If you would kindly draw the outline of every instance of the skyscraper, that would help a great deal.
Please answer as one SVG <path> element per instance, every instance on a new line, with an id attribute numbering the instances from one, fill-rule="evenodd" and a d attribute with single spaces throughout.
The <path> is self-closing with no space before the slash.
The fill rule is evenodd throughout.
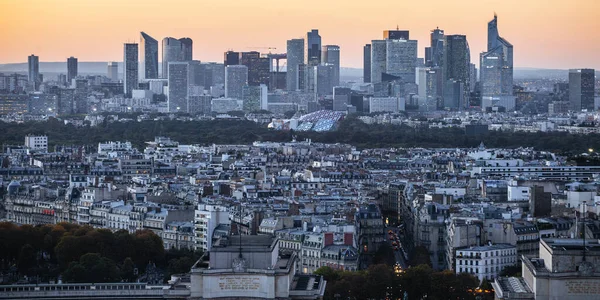
<path id="1" fill-rule="evenodd" d="M 452 104 L 449 108 L 458 109 L 463 109 L 469 106 L 464 99 L 469 99 L 470 89 L 470 49 L 465 35 L 446 35 L 444 38 L 444 54 L 443 58 L 444 80 L 447 81 L 443 87 L 451 87 L 455 90 L 459 85 L 464 89 L 461 97 L 457 97 L 455 91 L 444 92 L 444 96 L 451 94 L 454 100 L 444 100 L 444 104 Z M 456 99 L 463 101 L 464 102 L 456 103 Z"/>
<path id="2" fill-rule="evenodd" d="M 230 98 L 242 100 L 243 98 L 243 87 L 248 84 L 248 68 L 243 65 L 230 65 L 225 68 L 225 97 Z"/>
<path id="3" fill-rule="evenodd" d="M 190 94 L 190 86 L 193 82 L 193 72 L 191 62 L 170 62 L 168 66 L 168 71 L 169 75 L 168 82 L 168 102 L 167 100 L 168 111 L 176 113 L 181 112 L 188 112 L 188 102 Z"/>
<path id="4" fill-rule="evenodd" d="M 382 74 L 386 72 L 386 40 L 372 40 L 371 45 L 371 74 L 370 78 L 372 83 L 380 83 L 382 78 Z"/>
<path id="5" fill-rule="evenodd" d="M 313 66 L 318 65 L 321 61 L 321 37 L 317 29 L 313 29 L 309 32 L 307 32 L 305 40 L 305 49 L 304 54 L 305 56 L 304 63 L 309 66 Z"/>
<path id="6" fill-rule="evenodd" d="M 179 39 L 179 40 L 181 44 L 181 61 L 192 61 L 193 59 L 193 42 L 191 38 L 183 38 Z"/>
<path id="7" fill-rule="evenodd" d="M 314 82 L 314 91 L 317 96 L 321 96 L 332 95 L 333 89 L 336 85 L 334 84 L 335 68 L 334 64 L 328 64 L 324 63 L 317 66 L 312 67 Z"/>
<path id="8" fill-rule="evenodd" d="M 480 54 L 480 76 L 482 99 L 482 109 L 486 109 L 489 107 L 500 106 L 505 107 L 507 111 L 515 109 L 515 99 L 513 96 L 513 45 L 499 35 L 497 25 L 497 16 L 494 14 L 494 19 L 488 23 L 488 50 Z"/>
<path id="9" fill-rule="evenodd" d="M 339 46 L 335 45 L 326 45 L 322 47 L 322 63 L 332 65 L 333 71 L 331 82 L 332 86 L 339 86 L 340 82 L 340 50 Z"/>
<path id="10" fill-rule="evenodd" d="M 118 77 L 118 63 L 116 62 L 110 62 L 108 63 L 107 72 L 107 76 L 111 81 L 116 82 L 119 80 Z"/>
<path id="11" fill-rule="evenodd" d="M 300 81 L 299 78 L 300 65 L 304 65 L 304 39 L 292 39 L 287 41 L 287 62 L 286 83 L 286 87 L 288 91 L 294 91 L 298 90 L 302 86 L 299 86 Z"/>
<path id="12" fill-rule="evenodd" d="M 150 36 L 144 32 L 140 32 L 140 42 L 141 46 L 140 51 L 141 67 L 141 71 L 140 75 L 141 79 L 149 79 L 158 78 L 158 41 Z"/>
<path id="13" fill-rule="evenodd" d="M 28 72 L 29 82 L 33 84 L 34 84 L 34 89 L 36 89 L 38 85 L 39 71 L 39 57 L 32 54 L 28 58 Z"/>
<path id="14" fill-rule="evenodd" d="M 371 44 L 366 44 L 363 48 L 363 82 L 366 83 L 370 83 L 371 81 Z"/>
<path id="15" fill-rule="evenodd" d="M 403 82 L 408 83 L 415 83 L 416 77 L 417 45 L 417 40 L 393 39 L 388 39 L 386 42 L 386 73 L 392 75 L 402 78 Z"/>
<path id="16" fill-rule="evenodd" d="M 579 111 L 586 109 L 593 112 L 594 108 L 595 80 L 595 69 L 571 69 L 569 72 L 569 96 L 570 108 L 574 111 Z"/>
<path id="17" fill-rule="evenodd" d="M 240 53 L 238 52 L 232 51 L 230 50 L 224 53 L 224 63 L 225 67 L 231 65 L 236 65 L 240 64 Z"/>
<path id="18" fill-rule="evenodd" d="M 443 64 L 444 46 L 444 31 L 438 28 L 432 30 L 430 36 L 430 47 L 426 47 L 425 52 L 425 63 L 427 67 L 435 67 L 439 66 L 440 68 Z"/>
<path id="19" fill-rule="evenodd" d="M 138 85 L 138 43 L 125 43 L 124 46 L 124 51 L 123 74 L 123 80 L 124 94 L 129 97 L 130 97 L 133 89 L 137 89 Z"/>
<path id="20" fill-rule="evenodd" d="M 67 60 L 67 80 L 68 84 L 71 84 L 72 79 L 78 76 L 78 62 L 77 58 L 70 56 Z"/>
<path id="21" fill-rule="evenodd" d="M 266 85 L 269 83 L 270 75 L 270 63 L 268 57 L 261 57 L 260 53 L 256 51 L 252 51 L 250 52 L 242 52 L 240 55 L 240 59 L 239 64 L 244 65 L 248 67 L 248 85 L 253 86 L 259 86 L 261 83 Z"/>
<path id="22" fill-rule="evenodd" d="M 168 66 L 169 62 L 179 62 L 192 61 L 192 40 L 188 38 L 175 39 L 171 37 L 167 37 L 162 40 L 162 78 L 168 78 Z"/>

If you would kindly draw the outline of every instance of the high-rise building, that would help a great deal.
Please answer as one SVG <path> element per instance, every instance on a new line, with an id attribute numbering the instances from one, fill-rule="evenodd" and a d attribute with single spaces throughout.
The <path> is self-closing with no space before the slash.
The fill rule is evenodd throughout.
<path id="1" fill-rule="evenodd" d="M 138 43 L 125 43 L 124 46 L 124 51 L 123 74 L 123 80 L 124 94 L 130 97 L 133 89 L 137 89 L 138 85 Z"/>
<path id="2" fill-rule="evenodd" d="M 183 38 L 179 39 L 179 40 L 181 44 L 181 61 L 192 61 L 193 59 L 193 42 L 191 38 Z"/>
<path id="3" fill-rule="evenodd" d="M 186 38 L 176 39 L 171 37 L 167 37 L 162 40 L 162 78 L 168 78 L 168 66 L 169 62 L 181 62 L 192 61 L 192 41 L 190 38 Z"/>
<path id="4" fill-rule="evenodd" d="M 118 63 L 116 62 L 109 62 L 107 68 L 107 76 L 111 81 L 116 82 L 119 80 L 118 75 Z"/>
<path id="5" fill-rule="evenodd" d="M 246 112 L 252 112 L 257 111 L 262 109 L 267 110 L 268 108 L 268 90 L 267 85 L 263 84 L 257 86 L 251 86 L 247 85 L 243 87 L 242 91 L 243 109 Z"/>
<path id="6" fill-rule="evenodd" d="M 515 100 L 513 96 L 513 45 L 499 35 L 497 25 L 497 16 L 494 14 L 494 19 L 488 23 L 488 50 L 480 54 L 480 76 L 482 100 L 482 109 L 486 110 L 490 107 L 495 107 L 502 106 L 508 111 L 513 110 L 515 106 Z"/>
<path id="7" fill-rule="evenodd" d="M 301 86 L 300 83 L 300 66 L 304 64 L 304 39 L 292 39 L 287 41 L 287 63 L 286 82 L 286 86 L 288 91 L 294 91 L 299 90 Z"/>
<path id="8" fill-rule="evenodd" d="M 405 30 L 400 30 L 396 29 L 398 30 L 387 30 L 383 31 L 383 39 L 392 39 L 397 40 L 401 39 L 405 40 L 409 40 L 409 31 Z"/>
<path id="9" fill-rule="evenodd" d="M 416 77 L 417 45 L 417 40 L 393 39 L 388 39 L 386 42 L 386 69 L 385 73 L 399 77 L 406 83 L 415 83 Z"/>
<path id="10" fill-rule="evenodd" d="M 231 65 L 236 65 L 240 64 L 240 53 L 235 51 L 231 51 L 231 50 L 224 53 L 224 63 L 225 67 Z"/>
<path id="11" fill-rule="evenodd" d="M 372 40 L 371 45 L 371 74 L 370 78 L 372 83 L 380 83 L 382 78 L 382 74 L 386 72 L 386 46 L 387 40 Z"/>
<path id="12" fill-rule="evenodd" d="M 74 79 L 78 74 L 78 62 L 77 58 L 70 56 L 67 60 L 67 82 L 70 84 L 73 78 Z"/>
<path id="13" fill-rule="evenodd" d="M 439 91 L 442 90 L 439 86 L 441 84 L 442 80 L 441 68 L 435 67 L 437 68 L 420 68 L 418 72 L 419 80 L 418 84 L 419 106 L 419 111 L 434 111 L 438 108 L 438 104 L 440 93 Z"/>
<path id="14" fill-rule="evenodd" d="M 249 52 L 242 52 L 240 55 L 240 59 L 239 64 L 244 65 L 248 67 L 248 85 L 253 86 L 258 86 L 262 84 L 268 85 L 270 78 L 270 63 L 269 58 L 265 57 L 261 57 L 260 53 L 255 51 Z"/>
<path id="15" fill-rule="evenodd" d="M 444 93 L 444 95 L 452 95 L 453 99 L 448 101 L 444 100 L 444 104 L 452 104 L 451 108 L 456 109 L 463 109 L 468 107 L 467 101 L 461 101 L 469 98 L 470 90 L 470 69 L 471 65 L 470 60 L 470 49 L 465 35 L 446 35 L 445 37 L 443 65 L 444 73 L 445 86 L 451 86 L 454 88 L 458 86 L 458 82 L 462 83 L 463 91 L 463 95 L 459 97 L 455 96 L 455 91 Z M 462 99 L 458 104 L 456 99 Z"/>
<path id="16" fill-rule="evenodd" d="M 317 29 L 313 29 L 309 32 L 307 32 L 304 45 L 305 47 L 304 56 L 305 54 L 304 63 L 311 67 L 317 65 L 321 62 L 321 37 Z"/>
<path id="17" fill-rule="evenodd" d="M 39 57 L 32 54 L 28 58 L 28 70 L 29 82 L 34 85 L 34 89 L 37 89 L 39 76 Z"/>
<path id="18" fill-rule="evenodd" d="M 229 98 L 241 100 L 243 99 L 243 87 L 248 84 L 248 67 L 241 65 L 230 65 L 225 68 L 225 98 Z"/>
<path id="19" fill-rule="evenodd" d="M 141 61 L 140 76 L 141 79 L 153 79 L 158 78 L 158 41 L 150 36 L 144 32 L 140 32 L 140 57 Z"/>
<path id="20" fill-rule="evenodd" d="M 333 74 L 331 82 L 333 86 L 339 86 L 340 82 L 340 50 L 339 46 L 335 45 L 326 45 L 322 47 L 322 63 L 331 65 L 333 68 Z"/>
<path id="21" fill-rule="evenodd" d="M 457 80 L 449 79 L 445 81 L 443 100 L 443 104 L 444 108 L 452 109 L 455 110 L 459 109 L 464 108 L 468 94 L 465 94 L 464 82 Z"/>
<path id="22" fill-rule="evenodd" d="M 313 67 L 314 77 L 314 93 L 318 96 L 332 95 L 334 87 L 339 85 L 334 84 L 335 66 L 331 64 L 326 64 L 324 63 Z"/>
<path id="23" fill-rule="evenodd" d="M 170 62 L 168 68 L 169 77 L 168 80 L 168 102 L 167 100 L 168 111 L 176 113 L 181 112 L 188 112 L 188 104 L 190 93 L 190 87 L 193 82 L 193 77 L 192 62 Z"/>
<path id="24" fill-rule="evenodd" d="M 571 69 L 569 72 L 569 98 L 570 106 L 573 111 L 580 111 L 585 109 L 589 111 L 594 111 L 595 79 L 595 69 Z"/>
<path id="25" fill-rule="evenodd" d="M 477 80 L 477 76 L 478 72 L 475 64 L 474 63 L 470 63 L 469 69 L 470 69 L 469 73 L 470 79 L 470 92 L 474 92 L 476 87 Z"/>
<path id="26" fill-rule="evenodd" d="M 430 47 L 425 47 L 425 65 L 428 67 L 435 67 L 439 66 L 440 68 L 443 64 L 444 48 L 444 31 L 438 28 L 435 29 L 430 32 Z"/>
<path id="27" fill-rule="evenodd" d="M 363 82 L 366 83 L 370 83 L 371 81 L 371 44 L 366 44 L 363 48 Z"/>

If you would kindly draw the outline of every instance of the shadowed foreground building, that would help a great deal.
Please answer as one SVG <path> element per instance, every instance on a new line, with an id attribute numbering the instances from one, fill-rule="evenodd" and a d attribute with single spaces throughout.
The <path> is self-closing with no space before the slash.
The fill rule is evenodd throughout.
<path id="1" fill-rule="evenodd" d="M 326 283 L 321 276 L 311 275 L 296 275 L 296 263 L 297 257 L 294 252 L 289 256 L 279 256 L 279 244 L 276 238 L 269 235 L 241 235 L 243 236 L 220 237 L 212 246 L 208 260 L 201 259 L 191 269 L 191 299 L 321 299 L 325 290 Z"/>
<path id="2" fill-rule="evenodd" d="M 528 258 L 522 255 L 522 277 L 497 278 L 493 284 L 496 295 L 495 299 L 534 299 L 538 300 L 555 299 L 565 299 L 586 300 L 597 299 L 600 294 L 600 245 L 598 240 L 568 239 L 549 238 L 540 240 L 539 253 L 538 258 Z"/>

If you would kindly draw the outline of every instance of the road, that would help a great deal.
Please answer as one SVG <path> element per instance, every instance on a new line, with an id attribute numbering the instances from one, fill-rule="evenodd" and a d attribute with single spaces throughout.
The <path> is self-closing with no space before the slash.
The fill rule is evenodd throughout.
<path id="1" fill-rule="evenodd" d="M 398 227 L 386 227 L 386 238 L 388 242 L 394 251 L 395 260 L 397 265 L 399 265 L 401 269 L 406 269 L 408 266 L 405 256 L 404 251 L 402 248 L 402 244 L 398 238 Z M 391 230 L 391 235 L 390 233 Z"/>

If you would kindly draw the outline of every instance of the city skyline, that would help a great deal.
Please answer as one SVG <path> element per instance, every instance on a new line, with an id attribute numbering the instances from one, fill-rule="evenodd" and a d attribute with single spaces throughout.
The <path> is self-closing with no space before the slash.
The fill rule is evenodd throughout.
<path id="1" fill-rule="evenodd" d="M 226 50 L 269 52 L 269 47 L 277 48 L 271 52 L 285 53 L 287 40 L 301 37 L 312 29 L 318 29 L 324 44 L 339 45 L 342 50 L 340 61 L 342 67 L 362 68 L 363 46 L 374 39 L 379 39 L 383 31 L 396 28 L 410 31 L 411 39 L 418 39 L 418 57 L 424 57 L 424 47 L 428 45 L 430 31 L 438 26 L 448 34 L 467 35 L 472 58 L 487 50 L 486 24 L 497 12 L 502 34 L 515 46 L 514 67 L 559 68 L 566 69 L 587 67 L 600 68 L 600 61 L 595 57 L 600 49 L 600 41 L 589 37 L 589 33 L 580 29 L 600 27 L 600 4 L 593 1 L 579 1 L 572 3 L 556 0 L 527 2 L 487 0 L 482 1 L 466 0 L 455 3 L 436 1 L 427 4 L 384 1 L 375 6 L 369 3 L 348 3 L 340 1 L 331 1 L 314 6 L 307 1 L 284 3 L 267 0 L 233 5 L 216 1 L 173 1 L 168 7 L 157 1 L 145 1 L 142 7 L 138 1 L 130 1 L 125 4 L 110 0 L 101 2 L 49 1 L 18 1 L 8 0 L 0 2 L 0 22 L 5 30 L 0 31 L 0 39 L 14 41 L 4 46 L 0 63 L 23 63 L 31 52 L 45 62 L 63 61 L 70 56 L 77 57 L 80 62 L 95 61 L 120 61 L 123 43 L 139 41 L 139 32 L 144 31 L 158 40 L 171 36 L 185 36 L 194 40 L 194 59 L 220 62 Z M 344 14 L 329 13 L 335 11 L 343 8 Z M 29 22 L 32 15 L 37 17 L 34 22 Z M 179 12 L 182 6 L 186 7 L 185 13 Z M 556 37 L 563 39 L 556 44 Z"/>

